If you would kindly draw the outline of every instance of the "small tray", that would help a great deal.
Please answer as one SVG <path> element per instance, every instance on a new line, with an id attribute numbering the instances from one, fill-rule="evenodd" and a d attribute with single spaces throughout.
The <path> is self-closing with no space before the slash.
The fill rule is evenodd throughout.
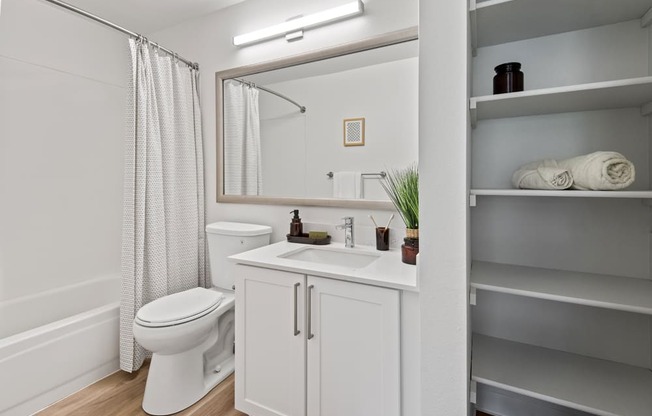
<path id="1" fill-rule="evenodd" d="M 309 238 L 309 234 L 304 233 L 298 236 L 292 236 L 289 234 L 286 235 L 287 241 L 295 243 L 307 244 L 318 245 L 326 245 L 330 244 L 331 240 L 331 236 L 329 234 L 326 238 L 316 239 Z"/>

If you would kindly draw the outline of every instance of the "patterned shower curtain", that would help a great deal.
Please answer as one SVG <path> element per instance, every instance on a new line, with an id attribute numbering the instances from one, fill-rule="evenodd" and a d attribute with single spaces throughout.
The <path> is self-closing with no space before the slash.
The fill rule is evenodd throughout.
<path id="1" fill-rule="evenodd" d="M 225 80 L 224 85 L 224 190 L 226 195 L 262 195 L 262 166 L 259 107 L 259 90 L 253 86 L 234 80 Z"/>
<path id="2" fill-rule="evenodd" d="M 140 307 L 160 297 L 199 286 L 207 287 L 205 260 L 203 163 L 201 121 L 198 92 L 198 71 L 149 46 L 146 39 L 129 40 L 132 59 L 132 76 L 129 88 L 126 145 L 122 250 L 122 283 L 120 329 L 120 367 L 129 372 L 140 368 L 147 352 L 134 341 L 132 330 L 133 319 Z"/>

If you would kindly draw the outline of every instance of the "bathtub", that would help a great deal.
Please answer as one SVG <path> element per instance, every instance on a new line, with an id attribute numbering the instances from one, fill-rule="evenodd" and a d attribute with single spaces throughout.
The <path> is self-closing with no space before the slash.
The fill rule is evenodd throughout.
<path id="1" fill-rule="evenodd" d="M 118 370 L 119 330 L 119 304 L 120 282 L 118 276 L 90 280 L 86 282 L 0 303 L 0 395 L 0 416 L 23 416 L 31 414 Z"/>

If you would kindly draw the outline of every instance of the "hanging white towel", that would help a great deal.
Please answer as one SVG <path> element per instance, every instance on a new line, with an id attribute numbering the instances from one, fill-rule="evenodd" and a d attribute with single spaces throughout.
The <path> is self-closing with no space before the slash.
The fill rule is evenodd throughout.
<path id="1" fill-rule="evenodd" d="M 345 171 L 341 172 L 335 172 L 333 176 L 333 198 L 350 199 L 359 199 L 363 197 L 362 188 L 362 177 L 361 172 L 350 172 Z"/>

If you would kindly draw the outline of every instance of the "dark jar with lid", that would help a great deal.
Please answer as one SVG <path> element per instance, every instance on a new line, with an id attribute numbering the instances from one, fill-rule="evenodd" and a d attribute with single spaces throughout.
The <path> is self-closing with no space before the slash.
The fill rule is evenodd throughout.
<path id="1" fill-rule="evenodd" d="M 499 65 L 494 68 L 496 74 L 493 79 L 493 93 L 498 94 L 523 91 L 524 87 L 524 77 L 523 72 L 520 71 L 521 65 L 519 62 L 510 62 Z"/>

